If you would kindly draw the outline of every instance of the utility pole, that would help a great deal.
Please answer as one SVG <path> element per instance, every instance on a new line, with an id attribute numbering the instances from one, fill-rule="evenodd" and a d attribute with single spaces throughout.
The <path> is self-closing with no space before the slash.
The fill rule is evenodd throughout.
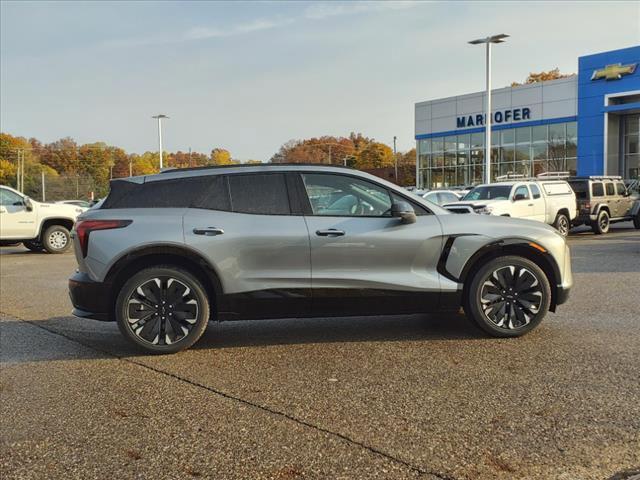
<path id="1" fill-rule="evenodd" d="M 190 146 L 189 149 L 189 167 L 192 167 L 192 150 Z"/>
<path id="2" fill-rule="evenodd" d="M 76 199 L 79 198 L 79 174 L 76 174 Z"/>
<path id="3" fill-rule="evenodd" d="M 46 200 L 45 187 L 45 174 L 44 170 L 45 169 L 41 170 L 41 174 L 42 192 L 42 202 L 45 202 Z"/>
<path id="4" fill-rule="evenodd" d="M 393 141 L 394 160 L 395 164 L 395 181 L 399 186 L 398 177 L 398 164 L 397 155 L 396 142 L 397 138 L 394 134 Z"/>
<path id="5" fill-rule="evenodd" d="M 113 179 L 113 165 L 110 165 L 110 179 Z"/>
<path id="6" fill-rule="evenodd" d="M 332 158 L 331 154 L 332 150 L 332 146 L 330 145 L 329 144 L 328 159 L 328 163 L 331 164 L 332 164 Z"/>
<path id="7" fill-rule="evenodd" d="M 163 157 L 162 136 L 162 127 L 161 120 L 166 118 L 167 120 L 169 117 L 163 114 L 159 114 L 152 117 L 153 118 L 158 120 L 158 132 L 159 154 L 159 169 L 162 170 L 163 168 Z"/>
<path id="8" fill-rule="evenodd" d="M 482 44 L 486 44 L 486 101 L 485 124 L 486 135 L 485 138 L 485 175 L 486 173 L 485 183 L 491 183 L 491 129 L 492 119 L 491 90 L 491 45 L 494 43 L 504 43 L 504 39 L 510 36 L 506 34 L 499 34 L 467 42 L 473 45 Z"/>
<path id="9" fill-rule="evenodd" d="M 129 164 L 129 176 L 132 177 L 132 162 L 130 159 Z"/>
<path id="10" fill-rule="evenodd" d="M 20 150 L 17 150 L 17 160 L 16 179 L 16 188 L 19 192 L 20 190 L 20 174 L 21 170 L 20 163 Z"/>

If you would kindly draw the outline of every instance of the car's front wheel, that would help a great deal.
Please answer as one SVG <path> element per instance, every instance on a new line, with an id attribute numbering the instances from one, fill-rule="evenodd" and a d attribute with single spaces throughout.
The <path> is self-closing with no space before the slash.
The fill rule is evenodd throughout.
<path id="1" fill-rule="evenodd" d="M 70 248 L 71 244 L 69 230 L 61 225 L 52 225 L 45 230 L 42 239 L 42 244 L 45 250 L 50 253 L 64 253 Z"/>
<path id="2" fill-rule="evenodd" d="M 209 300 L 205 289 L 200 281 L 191 273 L 178 267 L 170 266 L 145 268 L 133 276 L 122 287 L 116 299 L 116 320 L 120 330 L 127 339 L 150 353 L 174 353 L 190 347 L 201 337 L 207 327 L 210 311 Z"/>
<path id="3" fill-rule="evenodd" d="M 634 227 L 637 229 L 640 229 L 640 210 L 636 215 L 633 220 Z"/>
<path id="4" fill-rule="evenodd" d="M 466 290 L 465 312 L 481 329 L 495 337 L 517 337 L 529 332 L 541 322 L 549 308 L 551 300 L 551 293 L 549 281 L 542 269 L 529 259 L 517 256 L 507 256 L 490 260 L 477 271 Z"/>

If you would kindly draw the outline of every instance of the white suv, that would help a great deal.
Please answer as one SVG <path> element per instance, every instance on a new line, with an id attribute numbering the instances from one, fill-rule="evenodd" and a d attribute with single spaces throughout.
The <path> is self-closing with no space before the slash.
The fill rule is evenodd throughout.
<path id="1" fill-rule="evenodd" d="M 490 184 L 478 185 L 465 196 L 460 202 L 444 205 L 444 207 L 456 213 L 474 213 L 522 218 L 540 221 L 554 226 L 562 235 L 566 236 L 571 226 L 571 221 L 577 217 L 577 206 L 575 193 L 567 182 L 563 180 L 536 180 L 520 181 L 507 181 Z"/>
<path id="2" fill-rule="evenodd" d="M 0 245 L 14 244 L 22 242 L 24 246 L 33 251 L 39 251 L 43 249 L 50 253 L 62 253 L 68 250 L 71 245 L 69 233 L 75 223 L 77 216 L 87 209 L 72 205 L 45 203 L 37 202 L 17 191 L 6 186 L 0 186 Z"/>

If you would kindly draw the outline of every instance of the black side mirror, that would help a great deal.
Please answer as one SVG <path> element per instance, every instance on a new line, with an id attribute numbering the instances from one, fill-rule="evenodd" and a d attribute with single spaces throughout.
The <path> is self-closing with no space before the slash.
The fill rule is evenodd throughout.
<path id="1" fill-rule="evenodd" d="M 408 202 L 403 201 L 393 202 L 391 209 L 391 216 L 399 218 L 403 221 L 401 222 L 408 224 L 415 223 L 417 219 L 415 212 L 413 208 Z"/>
<path id="2" fill-rule="evenodd" d="M 29 197 L 25 197 L 24 200 L 24 204 L 26 208 L 27 211 L 32 211 L 33 209 L 33 205 Z"/>
<path id="3" fill-rule="evenodd" d="M 514 201 L 526 200 L 526 195 L 522 193 L 519 193 L 514 196 Z"/>

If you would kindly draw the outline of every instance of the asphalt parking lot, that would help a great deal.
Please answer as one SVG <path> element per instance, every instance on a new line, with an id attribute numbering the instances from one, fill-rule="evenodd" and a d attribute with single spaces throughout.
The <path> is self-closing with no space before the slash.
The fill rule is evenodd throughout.
<path id="1" fill-rule="evenodd" d="M 640 467 L 640 233 L 627 223 L 616 225 L 606 237 L 584 232 L 571 236 L 575 285 L 569 302 L 545 320 L 537 330 L 520 339 L 489 339 L 468 324 L 463 316 L 402 316 L 381 318 L 278 320 L 212 324 L 195 348 L 172 356 L 141 356 L 121 338 L 116 325 L 71 318 L 66 281 L 76 266 L 73 255 L 34 254 L 18 247 L 0 248 L 0 360 L 1 429 L 0 472 L 1 478 L 252 478 L 294 479 L 298 478 L 591 479 L 625 478 Z"/>

